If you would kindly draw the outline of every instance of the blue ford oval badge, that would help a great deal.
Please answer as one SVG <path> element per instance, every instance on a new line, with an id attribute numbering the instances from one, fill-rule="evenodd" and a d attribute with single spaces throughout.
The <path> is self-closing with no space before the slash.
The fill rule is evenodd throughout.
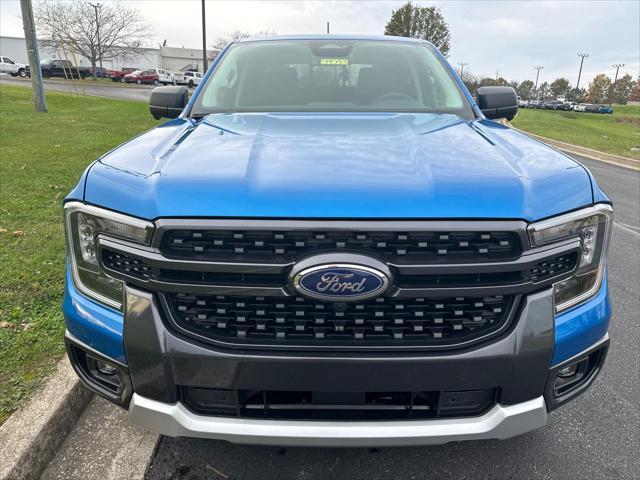
<path id="1" fill-rule="evenodd" d="M 353 264 L 332 264 L 315 266 L 302 270 L 294 276 L 294 287 L 305 296 L 328 301 L 347 301 L 360 300 L 380 295 L 386 290 L 389 280 L 386 274 L 374 268 Z"/>

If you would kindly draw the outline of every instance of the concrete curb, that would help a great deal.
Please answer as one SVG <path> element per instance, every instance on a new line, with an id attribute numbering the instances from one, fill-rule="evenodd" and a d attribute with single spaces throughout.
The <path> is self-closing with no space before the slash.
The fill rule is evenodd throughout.
<path id="1" fill-rule="evenodd" d="M 34 393 L 25 406 L 12 414 L 0 428 L 0 449 L 2 461 L 0 463 L 0 480 L 9 480 L 38 479 L 93 396 L 91 392 L 82 385 L 66 356 L 58 364 L 56 372 L 40 391 Z"/>
<path id="2" fill-rule="evenodd" d="M 602 152 L 588 148 L 574 145 L 540 136 L 514 127 L 511 123 L 506 121 L 501 123 L 517 131 L 558 149 L 564 152 L 582 156 L 589 159 L 600 161 L 621 167 L 637 171 L 640 171 L 640 159 L 636 159 Z"/>

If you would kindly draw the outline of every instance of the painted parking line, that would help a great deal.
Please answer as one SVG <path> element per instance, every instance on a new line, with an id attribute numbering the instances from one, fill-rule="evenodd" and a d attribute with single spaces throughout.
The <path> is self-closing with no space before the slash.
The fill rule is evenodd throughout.
<path id="1" fill-rule="evenodd" d="M 638 236 L 640 236 L 640 227 L 636 227 L 629 225 L 623 224 L 618 222 L 614 222 L 614 226 L 624 231 L 632 234 Z"/>

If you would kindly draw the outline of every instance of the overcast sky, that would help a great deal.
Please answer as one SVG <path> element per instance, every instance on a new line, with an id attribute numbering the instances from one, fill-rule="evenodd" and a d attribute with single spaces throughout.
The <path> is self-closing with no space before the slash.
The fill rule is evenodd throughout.
<path id="1" fill-rule="evenodd" d="M 575 84 L 579 63 L 577 52 L 587 52 L 591 56 L 585 60 L 583 79 L 588 82 L 595 74 L 603 72 L 613 76 L 612 63 L 625 63 L 621 73 L 629 73 L 635 77 L 640 73 L 640 0 L 580 1 L 448 1 L 415 1 L 421 6 L 438 5 L 450 27 L 452 38 L 449 60 L 458 69 L 457 62 L 468 62 L 467 69 L 478 75 L 494 77 L 498 68 L 500 76 L 513 80 L 535 79 L 535 65 L 543 65 L 540 82 L 564 76 Z M 217 36 L 235 30 L 249 31 L 274 30 L 279 34 L 324 33 L 329 20 L 332 33 L 381 34 L 392 11 L 402 5 L 403 1 L 231 1 L 207 0 L 207 35 L 209 46 Z M 167 45 L 197 48 L 201 45 L 200 0 L 120 0 L 124 4 L 140 9 L 155 33 L 148 43 L 156 45 L 166 39 Z M 0 35 L 23 37 L 19 0 L 0 0 Z"/>

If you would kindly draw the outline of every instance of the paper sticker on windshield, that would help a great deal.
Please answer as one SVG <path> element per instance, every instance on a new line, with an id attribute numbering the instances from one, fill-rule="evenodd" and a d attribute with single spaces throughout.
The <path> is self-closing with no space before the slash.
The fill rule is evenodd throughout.
<path id="1" fill-rule="evenodd" d="M 349 65 L 349 60 L 346 58 L 321 58 L 320 61 L 320 65 Z"/>

